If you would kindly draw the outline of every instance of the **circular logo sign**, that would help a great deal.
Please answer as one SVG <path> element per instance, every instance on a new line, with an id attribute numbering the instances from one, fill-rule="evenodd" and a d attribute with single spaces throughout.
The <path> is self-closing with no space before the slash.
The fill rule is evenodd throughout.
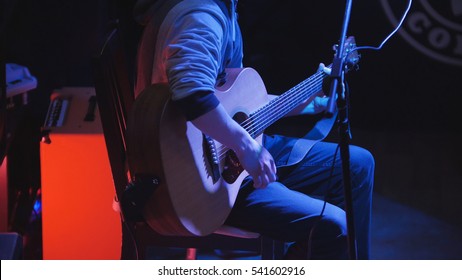
<path id="1" fill-rule="evenodd" d="M 462 0 L 443 0 L 435 1 L 419 0 L 413 2 L 413 6 L 399 32 L 408 43 L 424 54 L 432 58 L 441 62 L 458 66 L 462 66 Z M 380 0 L 386 15 L 394 26 L 398 25 L 401 15 L 405 8 L 404 4 L 388 0 Z"/>

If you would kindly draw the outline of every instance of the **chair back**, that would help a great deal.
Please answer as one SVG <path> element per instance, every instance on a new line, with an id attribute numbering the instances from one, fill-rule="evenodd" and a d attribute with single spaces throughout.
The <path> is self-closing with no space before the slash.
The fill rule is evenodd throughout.
<path id="1" fill-rule="evenodd" d="M 134 96 L 130 79 L 125 48 L 118 28 L 114 27 L 110 31 L 103 45 L 101 50 L 94 59 L 94 75 L 96 96 L 99 110 L 112 173 L 117 195 L 120 199 L 128 183 L 130 177 L 128 167 L 126 161 L 126 148 L 125 135 L 127 115 L 134 101 Z"/>

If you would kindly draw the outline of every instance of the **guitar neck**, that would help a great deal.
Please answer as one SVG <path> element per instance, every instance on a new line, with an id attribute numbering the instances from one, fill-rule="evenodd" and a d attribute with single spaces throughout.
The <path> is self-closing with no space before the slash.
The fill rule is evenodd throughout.
<path id="1" fill-rule="evenodd" d="M 323 71 L 318 71 L 318 72 L 306 79 L 289 90 L 285 92 L 251 114 L 250 114 L 249 118 L 243 126 L 249 133 L 254 138 L 261 134 L 267 128 L 286 115 L 306 100 L 322 90 L 323 79 L 328 75 Z"/>

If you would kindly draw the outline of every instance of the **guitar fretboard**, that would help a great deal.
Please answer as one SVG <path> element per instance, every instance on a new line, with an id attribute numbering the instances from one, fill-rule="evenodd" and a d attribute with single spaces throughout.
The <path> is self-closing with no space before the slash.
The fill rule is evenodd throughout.
<path id="1" fill-rule="evenodd" d="M 261 134 L 267 128 L 278 120 L 282 118 L 306 100 L 322 90 L 323 79 L 328 75 L 323 71 L 318 71 L 317 73 L 311 76 L 279 96 L 273 99 L 267 104 L 250 114 L 249 118 L 242 123 L 241 122 L 242 127 L 246 129 L 253 138 L 254 138 Z"/>

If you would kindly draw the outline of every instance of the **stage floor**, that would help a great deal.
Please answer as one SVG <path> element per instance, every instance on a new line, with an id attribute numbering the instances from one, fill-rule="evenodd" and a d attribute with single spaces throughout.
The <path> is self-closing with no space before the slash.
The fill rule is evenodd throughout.
<path id="1" fill-rule="evenodd" d="M 462 229 L 420 211 L 394 201 L 378 194 L 374 194 L 372 228 L 372 236 L 371 259 L 378 260 L 458 260 L 462 259 Z M 260 259 L 259 255 L 250 254 L 246 252 L 222 252 L 198 251 L 197 259 Z M 184 257 L 184 250 L 179 249 L 171 250 L 167 250 L 163 248 L 150 248 L 150 259 L 180 259 Z"/>

